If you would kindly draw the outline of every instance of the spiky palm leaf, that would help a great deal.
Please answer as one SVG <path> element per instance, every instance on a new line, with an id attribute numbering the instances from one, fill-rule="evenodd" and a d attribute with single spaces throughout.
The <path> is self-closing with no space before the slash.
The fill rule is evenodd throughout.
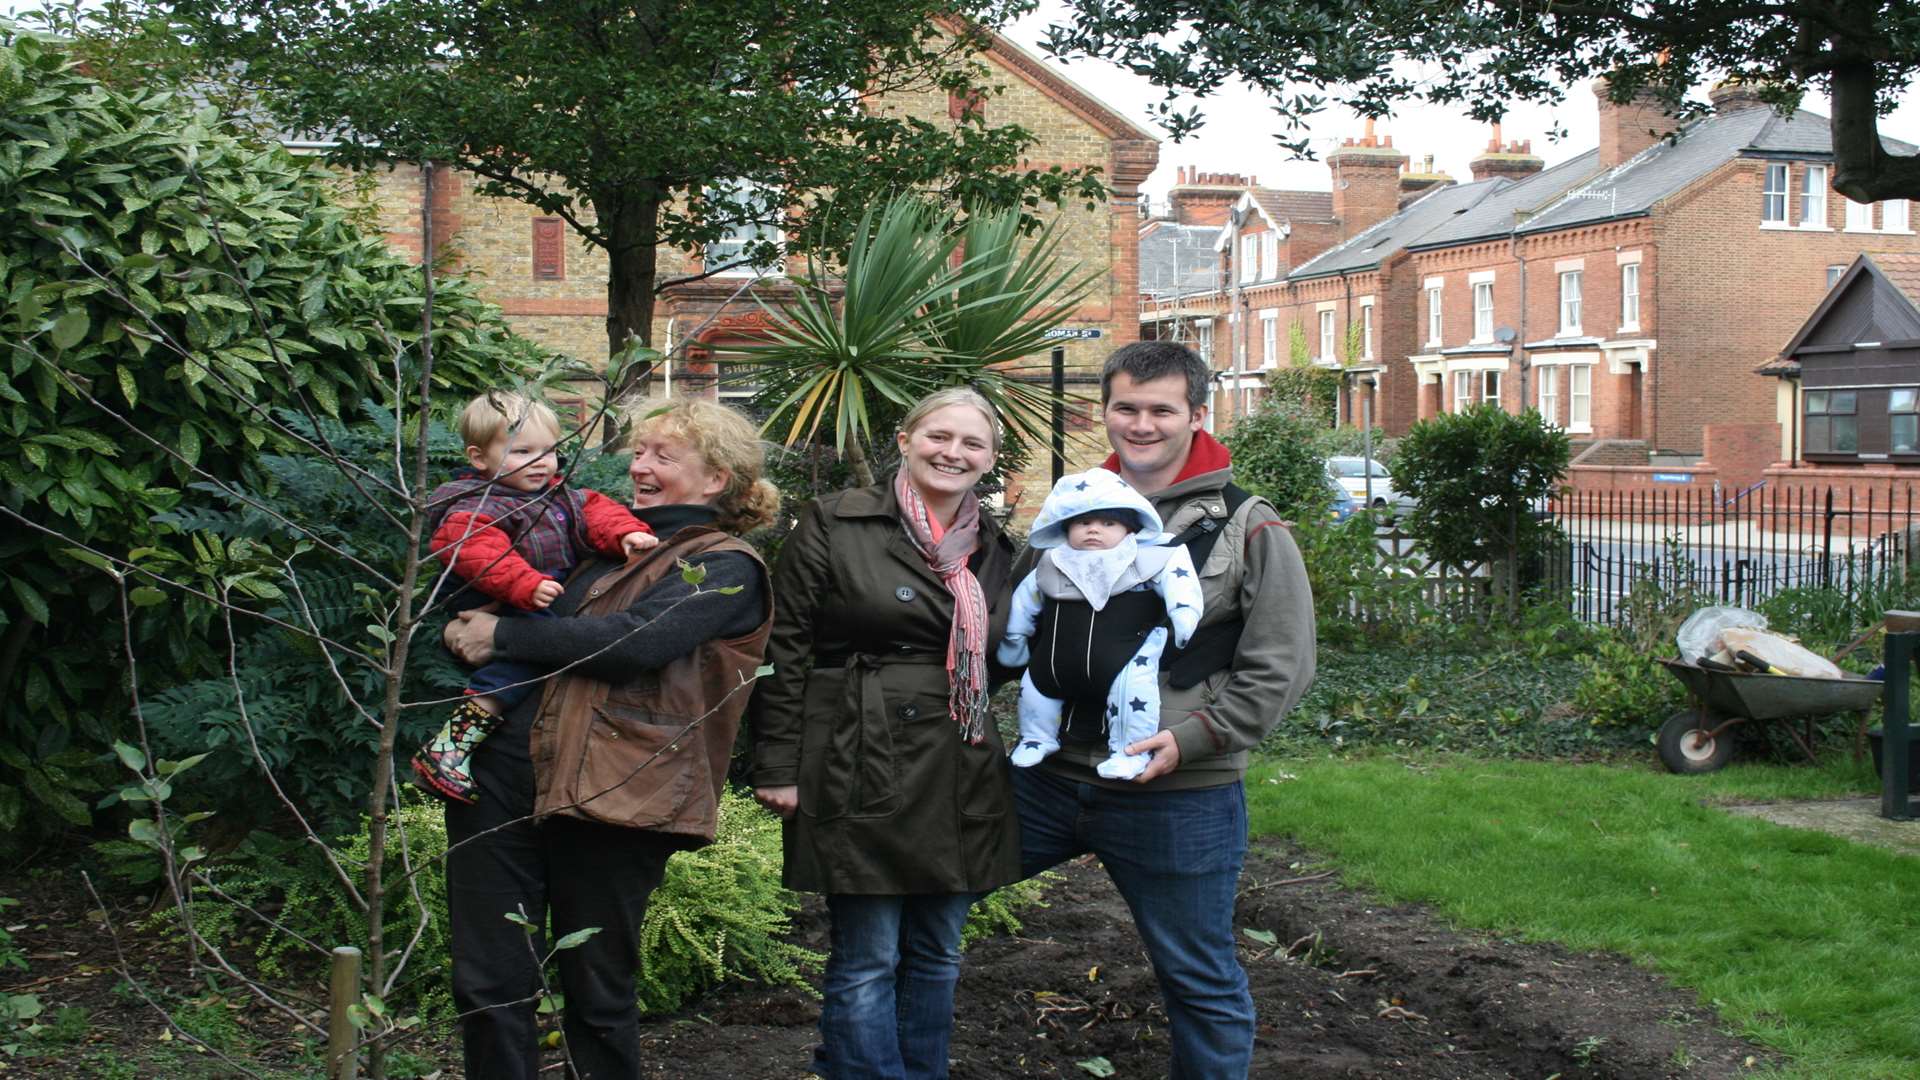
<path id="1" fill-rule="evenodd" d="M 770 323 L 766 342 L 739 347 L 743 361 L 758 366 L 769 431 L 783 429 L 787 445 L 815 439 L 831 419 L 834 447 L 854 460 L 857 474 L 865 475 L 863 446 L 873 435 L 871 406 L 880 398 L 902 408 L 939 388 L 970 384 L 987 396 L 1018 436 L 1043 442 L 1050 427 L 1051 394 L 1043 385 L 1023 381 L 1002 365 L 1046 348 L 1045 332 L 1065 321 L 1095 281 L 1057 267 L 1059 239 L 1051 228 L 1023 253 L 1020 249 L 1017 213 L 977 213 L 963 226 L 913 196 L 898 196 L 878 211 L 864 212 L 848 251 L 837 301 L 817 266 L 796 281 L 798 295 L 782 308 L 760 301 Z M 967 255 L 955 265 L 954 252 L 964 244 Z"/>
<path id="2" fill-rule="evenodd" d="M 1017 211 L 975 213 L 967 219 L 961 238 L 966 257 L 958 272 L 968 277 L 929 305 L 923 331 L 945 356 L 943 362 L 964 375 L 954 381 L 971 381 L 996 406 L 1008 426 L 1033 445 L 1044 444 L 1051 430 L 1052 392 L 1044 385 L 1019 379 L 1017 370 L 1005 366 L 1051 347 L 1047 334 L 1069 319 L 1099 279 L 1097 274 L 1078 275 L 1078 265 L 1062 267 L 1059 261 L 1060 236 L 1056 223 L 1048 225 L 1023 252 Z"/>

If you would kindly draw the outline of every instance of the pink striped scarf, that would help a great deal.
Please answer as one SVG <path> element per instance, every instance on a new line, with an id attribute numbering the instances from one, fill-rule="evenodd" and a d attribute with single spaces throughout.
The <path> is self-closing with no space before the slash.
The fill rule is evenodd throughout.
<path id="1" fill-rule="evenodd" d="M 966 563 L 977 547 L 979 536 L 979 507 L 976 499 L 964 498 L 957 517 L 936 543 L 933 539 L 934 523 L 926 503 L 907 478 L 904 468 L 893 479 L 906 535 L 954 598 L 955 613 L 949 640 L 946 664 L 950 682 L 949 710 L 966 742 L 977 744 L 984 740 L 987 713 L 988 681 L 984 657 L 989 628 L 989 615 L 983 590 Z"/>

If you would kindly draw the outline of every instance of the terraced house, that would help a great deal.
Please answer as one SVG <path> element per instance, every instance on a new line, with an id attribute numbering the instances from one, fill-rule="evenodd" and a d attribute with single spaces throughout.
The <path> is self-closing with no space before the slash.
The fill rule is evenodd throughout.
<path id="1" fill-rule="evenodd" d="M 1336 227 L 1348 235 L 1293 262 L 1267 233 L 1313 235 L 1257 215 L 1242 222 L 1238 243 L 1221 243 L 1224 281 L 1216 289 L 1213 359 L 1227 388 L 1289 357 L 1268 341 L 1306 340 L 1310 360 L 1347 373 L 1342 418 L 1357 417 L 1362 393 L 1379 423 L 1394 434 L 1421 418 L 1487 401 L 1514 411 L 1534 407 L 1575 439 L 1577 487 L 1640 487 L 1662 482 L 1741 487 L 1758 480 L 1782 445 L 1773 384 L 1751 372 L 1779 352 L 1858 253 L 1919 251 L 1906 201 L 1854 205 L 1832 190 L 1828 119 L 1805 111 L 1780 116 L 1743 87 L 1715 89 L 1716 113 L 1663 140 L 1671 122 L 1649 103 L 1613 104 L 1596 88 L 1600 145 L 1548 169 L 1526 143 L 1502 142 L 1497 131 L 1465 183 L 1405 171 L 1406 156 L 1367 136 L 1330 154 Z M 1888 140 L 1893 153 L 1914 148 Z"/>

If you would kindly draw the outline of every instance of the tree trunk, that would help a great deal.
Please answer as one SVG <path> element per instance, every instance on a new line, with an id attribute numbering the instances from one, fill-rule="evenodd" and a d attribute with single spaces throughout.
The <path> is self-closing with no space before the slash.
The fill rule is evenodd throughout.
<path id="1" fill-rule="evenodd" d="M 1877 92 L 1881 82 L 1873 59 L 1835 37 L 1827 42 L 1832 51 L 1800 72 L 1804 78 L 1825 73 L 1830 79 L 1831 106 L 1830 135 L 1835 167 L 1832 187 L 1856 202 L 1870 202 L 1893 198 L 1920 199 L 1920 157 L 1887 154 L 1878 131 Z M 1873 7 L 1852 5 L 1842 11 L 1870 27 L 1877 16 Z"/>
<path id="2" fill-rule="evenodd" d="M 657 185 L 648 182 L 633 185 L 621 193 L 594 200 L 603 215 L 608 242 L 607 252 L 609 263 L 607 328 L 610 358 L 631 344 L 649 348 L 655 304 L 660 199 Z M 636 365 L 628 377 L 615 391 L 618 396 L 650 378 L 652 364 Z"/>
<path id="3" fill-rule="evenodd" d="M 848 441 L 845 451 L 845 457 L 858 485 L 864 487 L 873 485 L 876 481 L 864 446 L 857 433 Z"/>

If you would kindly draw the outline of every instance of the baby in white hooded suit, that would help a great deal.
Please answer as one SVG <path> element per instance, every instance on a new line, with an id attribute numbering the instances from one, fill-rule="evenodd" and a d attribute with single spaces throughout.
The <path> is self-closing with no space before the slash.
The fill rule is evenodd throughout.
<path id="1" fill-rule="evenodd" d="M 1029 546 L 1042 551 L 1035 568 L 1015 589 L 1006 637 L 997 656 L 1008 667 L 1027 665 L 1019 701 L 1020 739 L 1010 758 L 1014 766 L 1032 766 L 1059 748 L 1063 700 L 1045 695 L 1035 684 L 1034 669 L 1044 665 L 1047 672 L 1078 665 L 1102 651 L 1098 639 L 1105 630 L 1125 630 L 1097 617 L 1116 595 L 1152 590 L 1164 603 L 1165 622 L 1151 628 L 1106 689 L 1105 720 L 1111 756 L 1096 767 L 1102 777 L 1128 780 L 1143 772 L 1151 755 L 1124 753 L 1127 746 L 1152 736 L 1159 728 L 1159 663 L 1170 633 L 1177 648 L 1186 646 L 1202 614 L 1202 591 L 1186 546 L 1155 546 L 1164 539 L 1161 521 L 1149 501 L 1113 472 L 1097 469 L 1061 478 L 1044 502 L 1029 537 Z M 1030 643 L 1048 605 L 1084 601 L 1093 611 L 1064 642 L 1057 627 L 1046 642 Z M 1036 645 L 1044 655 L 1032 656 Z"/>

